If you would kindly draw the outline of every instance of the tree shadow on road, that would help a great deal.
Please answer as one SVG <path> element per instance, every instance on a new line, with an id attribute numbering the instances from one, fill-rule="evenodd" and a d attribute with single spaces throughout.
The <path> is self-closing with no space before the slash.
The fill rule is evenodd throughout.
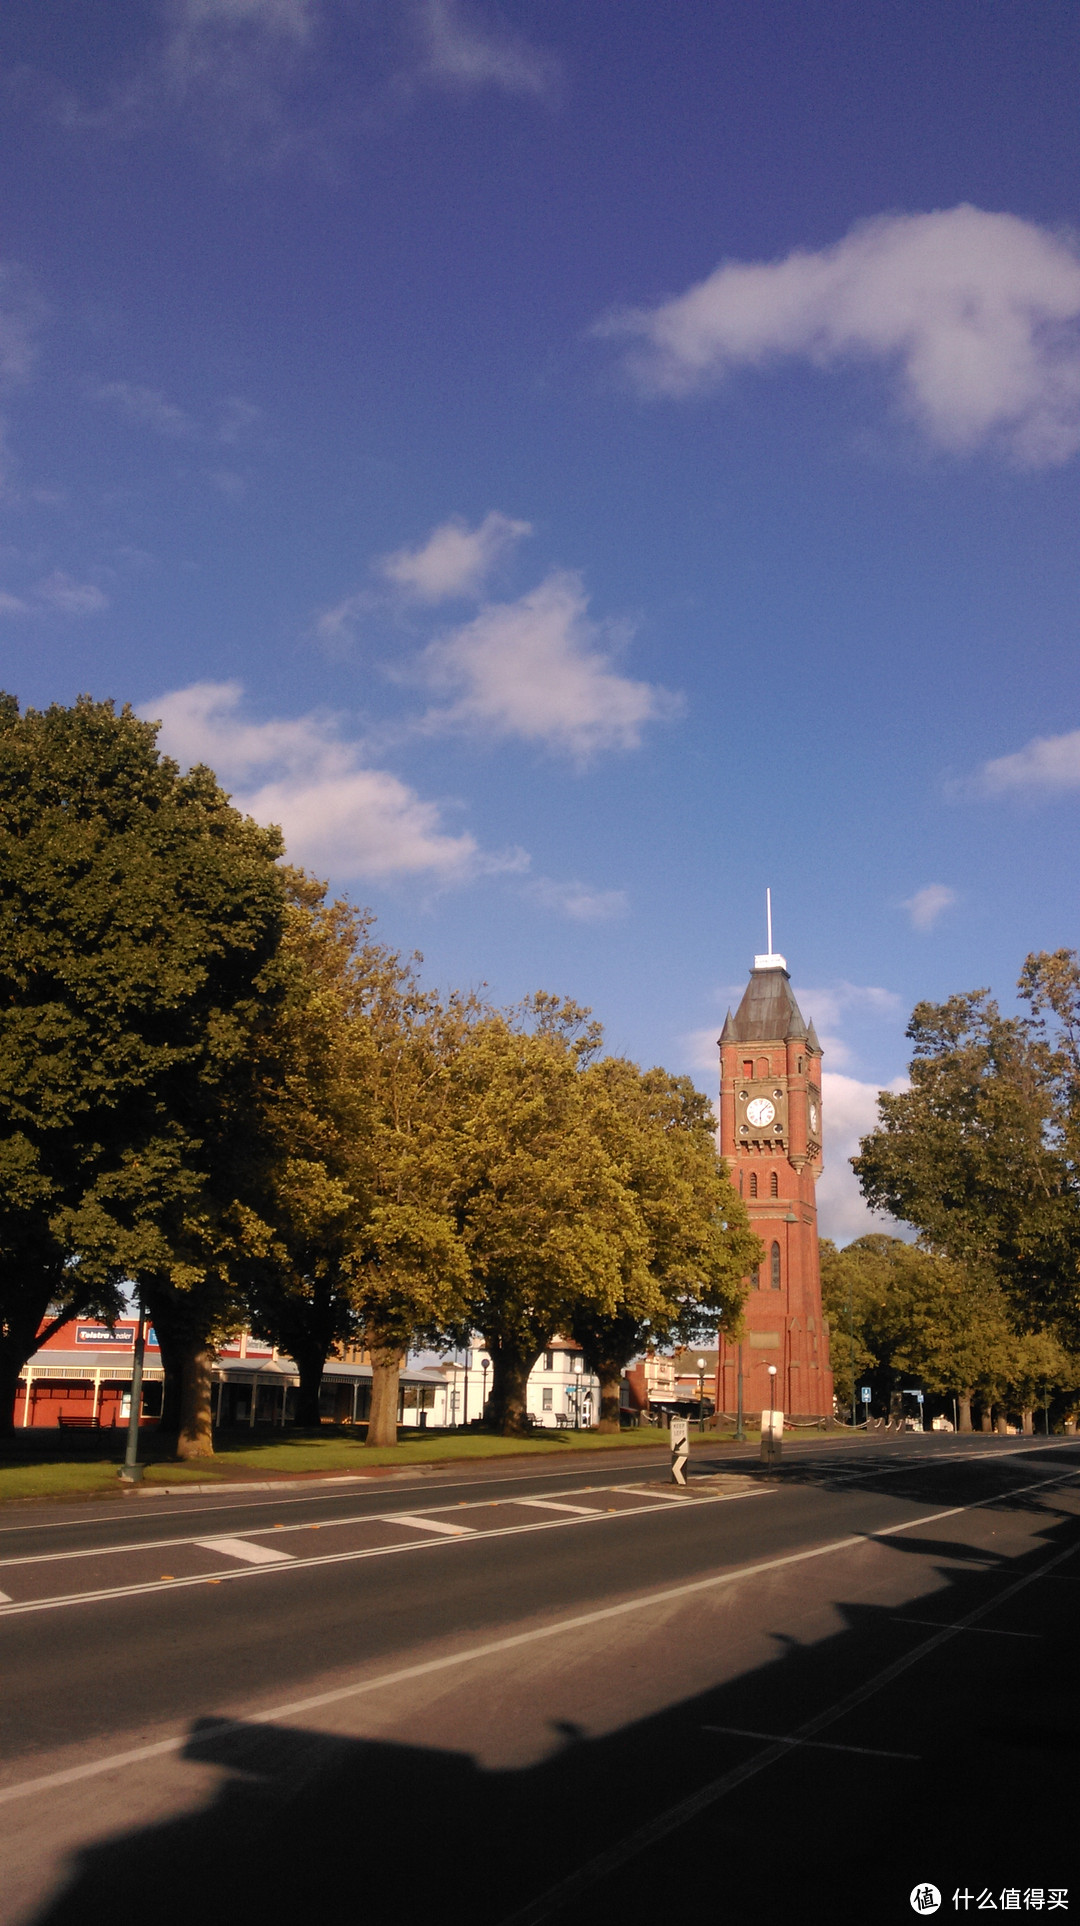
<path id="1" fill-rule="evenodd" d="M 971 1546 L 901 1535 L 890 1547 L 935 1558 L 934 1581 L 899 1608 L 837 1603 L 843 1628 L 810 1646 L 778 1638 L 775 1662 L 598 1738 L 553 1715 L 551 1755 L 525 1770 L 486 1770 L 466 1755 L 424 1745 L 362 1740 L 255 1722 L 200 1719 L 191 1730 L 184 1757 L 220 1768 L 223 1778 L 203 1809 L 97 1844 L 79 1854 L 67 1884 L 38 1915 L 34 1926 L 92 1926 L 145 1915 L 157 1926 L 260 1922 L 427 1922 L 496 1926 L 515 1919 L 601 1926 L 674 1913 L 806 1921 L 911 1919 L 910 1888 L 923 1881 L 952 1893 L 1027 1889 L 1076 1886 L 1071 1766 L 1080 1736 L 1073 1686 L 1075 1613 L 1080 1603 L 1080 1536 L 1076 1520 L 1050 1517 L 1039 1543 L 1022 1557 L 972 1562 Z M 1070 1556 L 965 1630 L 904 1665 L 904 1660 L 1068 1547 Z M 786 1746 L 764 1767 L 768 1736 L 788 1737 L 814 1719 L 813 1743 Z M 819 1714 L 894 1669 L 840 1719 L 822 1723 Z M 722 1787 L 664 1831 L 653 1822 L 708 1789 Z M 592 1863 L 593 1875 L 537 1909 L 528 1905 Z"/>

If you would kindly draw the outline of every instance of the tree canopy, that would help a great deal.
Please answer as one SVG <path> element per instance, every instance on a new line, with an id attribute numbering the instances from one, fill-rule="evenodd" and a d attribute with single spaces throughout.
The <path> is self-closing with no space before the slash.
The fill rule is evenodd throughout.
<path id="1" fill-rule="evenodd" d="M 171 1304 L 191 1309 L 205 1288 L 216 1293 L 218 1236 L 233 1199 L 251 1094 L 251 1042 L 273 1000 L 271 969 L 283 922 L 279 837 L 236 812 L 205 767 L 184 775 L 155 749 L 155 726 L 105 701 L 20 713 L 14 697 L 0 699 L 0 1263 L 4 1277 L 0 1324 L 0 1393 L 9 1423 L 17 1377 L 51 1305 L 55 1321 L 87 1308 L 115 1315 L 123 1277 L 157 1283 L 165 1348 Z M 214 1315 L 191 1317 L 173 1358 L 188 1367 L 205 1344 Z"/>

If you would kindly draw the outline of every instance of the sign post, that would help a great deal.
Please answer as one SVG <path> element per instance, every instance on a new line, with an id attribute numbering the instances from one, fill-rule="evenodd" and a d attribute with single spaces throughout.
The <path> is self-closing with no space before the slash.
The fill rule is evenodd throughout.
<path id="1" fill-rule="evenodd" d="M 687 1418 L 673 1415 L 670 1422 L 671 1468 L 672 1483 L 683 1488 L 686 1484 L 685 1469 L 688 1457 L 689 1422 Z"/>

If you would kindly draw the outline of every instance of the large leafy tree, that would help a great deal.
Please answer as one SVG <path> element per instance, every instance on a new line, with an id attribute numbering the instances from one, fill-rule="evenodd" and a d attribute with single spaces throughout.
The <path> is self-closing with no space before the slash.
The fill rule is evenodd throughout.
<path id="1" fill-rule="evenodd" d="M 1080 1221 L 1076 1186 L 1061 1140 L 1053 1068 L 1045 1045 L 1024 1018 L 1004 1018 L 986 991 L 980 991 L 916 1007 L 907 1030 L 914 1046 L 908 1091 L 879 1094 L 879 1126 L 864 1139 L 853 1165 L 869 1204 L 913 1225 L 928 1245 L 960 1262 L 993 1271 L 1020 1324 L 1029 1327 L 1075 1313 Z"/>
<path id="2" fill-rule="evenodd" d="M 183 1387 L 181 1451 L 207 1445 L 210 1341 L 228 1286 L 226 1256 L 239 1235 L 235 1206 L 243 1185 L 252 1106 L 251 1041 L 271 1007 L 282 914 L 279 837 L 238 814 L 206 768 L 183 774 L 156 750 L 154 725 L 84 697 L 73 707 L 21 712 L 13 697 L 0 702 L 0 1413 L 9 1423 L 18 1374 L 50 1309 L 53 1321 L 88 1307 L 115 1314 L 122 1277 L 147 1283 L 169 1372 Z"/>
<path id="3" fill-rule="evenodd" d="M 254 1325 L 294 1357 L 300 1374 L 299 1423 L 319 1423 L 319 1388 L 326 1357 L 339 1342 L 362 1338 L 373 1361 L 373 1394 L 368 1443 L 395 1443 L 400 1358 L 416 1340 L 436 1341 L 460 1326 L 467 1267 L 449 1210 L 452 1135 L 447 1114 L 447 1062 L 461 1028 L 462 1006 L 445 1008 L 419 985 L 415 965 L 372 939 L 372 917 L 343 901 L 326 903 L 324 885 L 289 871 L 289 903 L 282 955 L 286 992 L 275 1024 L 264 1040 L 264 1191 L 248 1230 L 247 1298 Z"/>
<path id="4" fill-rule="evenodd" d="M 580 1007 L 543 993 L 511 1013 L 483 1012 L 467 1028 L 453 1068 L 457 1112 L 454 1205 L 470 1268 L 471 1322 L 483 1335 L 493 1366 L 486 1416 L 495 1429 L 510 1433 L 527 1428 L 527 1384 L 530 1371 L 553 1334 L 569 1328 L 578 1309 L 612 1317 L 623 1301 L 627 1276 L 647 1262 L 647 1240 L 636 1204 L 593 1123 L 581 1071 L 599 1044 L 599 1031 Z"/>
<path id="5" fill-rule="evenodd" d="M 686 1079 L 656 1068 L 644 1072 L 626 1059 L 605 1058 L 582 1073 L 590 1123 L 619 1174 L 636 1215 L 635 1234 L 627 1243 L 618 1299 L 609 1312 L 585 1298 L 575 1306 L 569 1327 L 600 1383 L 600 1429 L 617 1429 L 619 1422 L 620 1380 L 623 1369 L 645 1345 L 691 1344 L 735 1328 L 747 1290 L 745 1280 L 761 1258 L 761 1248 L 716 1149 L 715 1122 L 706 1098 Z"/>

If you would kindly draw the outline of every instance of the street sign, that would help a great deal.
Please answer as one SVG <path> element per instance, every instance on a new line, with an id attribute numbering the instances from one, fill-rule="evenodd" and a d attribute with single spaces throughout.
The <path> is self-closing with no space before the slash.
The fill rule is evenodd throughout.
<path id="1" fill-rule="evenodd" d="M 672 1415 L 670 1422 L 671 1470 L 672 1482 L 679 1486 L 685 1486 L 685 1468 L 688 1457 L 689 1420 L 685 1417 Z"/>
<path id="2" fill-rule="evenodd" d="M 861 1401 L 865 1404 L 870 1404 L 872 1395 L 871 1387 L 863 1385 L 860 1389 L 860 1395 Z"/>

